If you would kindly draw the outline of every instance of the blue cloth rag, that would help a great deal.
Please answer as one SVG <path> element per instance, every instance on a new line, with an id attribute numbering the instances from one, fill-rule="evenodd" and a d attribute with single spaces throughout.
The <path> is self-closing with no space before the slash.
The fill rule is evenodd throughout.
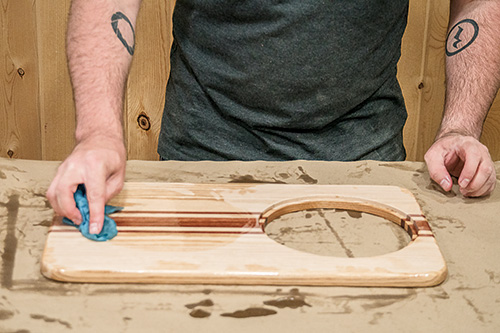
<path id="1" fill-rule="evenodd" d="M 90 234 L 89 229 L 89 209 L 85 186 L 81 183 L 74 194 L 76 205 L 80 212 L 82 217 L 82 222 L 79 226 L 66 217 L 63 218 L 63 222 L 68 225 L 76 227 L 84 237 L 96 241 L 106 241 L 114 238 L 117 234 L 117 230 L 115 221 L 107 215 L 114 213 L 123 209 L 123 207 L 119 207 L 108 205 L 105 206 L 105 214 L 103 228 L 99 234 Z"/>

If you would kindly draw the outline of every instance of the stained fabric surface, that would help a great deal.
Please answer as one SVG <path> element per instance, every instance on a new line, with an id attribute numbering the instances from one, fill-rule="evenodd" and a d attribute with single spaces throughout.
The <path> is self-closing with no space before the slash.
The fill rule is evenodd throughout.
<path id="1" fill-rule="evenodd" d="M 105 214 L 103 228 L 99 234 L 91 234 L 89 231 L 89 208 L 85 186 L 81 183 L 74 194 L 76 205 L 82 216 L 82 222 L 79 226 L 66 217 L 63 218 L 63 222 L 68 225 L 76 227 L 81 233 L 85 237 L 91 240 L 98 241 L 106 241 L 114 238 L 117 234 L 117 229 L 115 221 L 111 218 L 108 215 L 123 209 L 123 207 L 119 207 L 108 205 L 105 206 Z"/>

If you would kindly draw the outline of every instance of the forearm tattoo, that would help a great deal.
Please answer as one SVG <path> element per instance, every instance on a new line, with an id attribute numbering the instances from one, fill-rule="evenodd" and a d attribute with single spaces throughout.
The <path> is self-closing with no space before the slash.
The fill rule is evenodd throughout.
<path id="1" fill-rule="evenodd" d="M 122 12 L 117 12 L 112 15 L 111 20 L 111 25 L 114 31 L 118 38 L 122 43 L 125 47 L 130 55 L 133 55 L 135 50 L 135 32 L 132 24 L 128 18 L 129 17 L 125 16 Z M 132 45 L 130 45 L 126 39 L 125 39 L 120 30 L 119 25 L 120 21 L 124 21 L 130 27 L 132 34 L 133 38 Z"/>
<path id="2" fill-rule="evenodd" d="M 478 23 L 471 19 L 464 19 L 453 26 L 450 30 L 447 37 L 446 42 L 446 55 L 449 57 L 459 53 L 473 44 L 477 37 L 479 32 L 479 28 Z"/>

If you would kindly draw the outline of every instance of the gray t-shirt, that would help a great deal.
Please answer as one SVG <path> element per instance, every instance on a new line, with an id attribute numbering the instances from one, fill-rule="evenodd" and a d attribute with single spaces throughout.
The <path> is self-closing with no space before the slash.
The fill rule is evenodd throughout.
<path id="1" fill-rule="evenodd" d="M 408 0 L 346 0 L 336 1 L 306 0 L 276 0 L 272 1 L 250 0 L 181 0 L 176 3 L 173 20 L 174 40 L 171 53 L 171 72 L 166 91 L 166 101 L 159 141 L 158 152 L 163 159 L 176 160 L 284 160 L 297 159 L 320 160 L 356 160 L 360 159 L 401 160 L 406 158 L 401 136 L 407 113 L 396 75 L 396 67 L 400 56 L 401 40 L 407 22 Z"/>

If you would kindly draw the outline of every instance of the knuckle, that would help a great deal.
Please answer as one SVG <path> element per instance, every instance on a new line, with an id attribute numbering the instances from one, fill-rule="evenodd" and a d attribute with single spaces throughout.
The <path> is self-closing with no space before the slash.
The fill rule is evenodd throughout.
<path id="1" fill-rule="evenodd" d="M 55 196 L 54 191 L 50 188 L 49 188 L 46 193 L 46 198 L 51 202 L 55 200 Z"/>
<path id="2" fill-rule="evenodd" d="M 481 194 L 478 190 L 468 189 L 467 190 L 463 189 L 465 190 L 460 190 L 463 196 L 468 197 L 476 197 L 481 196 Z"/>
<path id="3" fill-rule="evenodd" d="M 426 161 L 430 161 L 434 159 L 436 154 L 434 146 L 432 146 L 424 155 L 424 160 Z"/>
<path id="4" fill-rule="evenodd" d="M 71 172 L 80 168 L 81 164 L 79 162 L 72 160 L 70 160 L 66 165 L 66 170 Z"/>
<path id="5" fill-rule="evenodd" d="M 116 194 L 122 191 L 124 185 L 123 182 L 119 182 L 116 187 L 114 191 L 112 192 L 115 194 Z"/>
<path id="6" fill-rule="evenodd" d="M 103 224 L 104 218 L 104 212 L 100 213 L 101 212 L 91 212 L 89 218 L 89 222 L 92 224 L 96 224 L 100 226 Z"/>
<path id="7" fill-rule="evenodd" d="M 478 147 L 468 146 L 464 146 L 463 148 L 466 156 L 469 158 L 478 159 L 478 160 L 482 158 L 483 154 L 484 153 L 480 150 L 482 149 L 475 149 Z"/>
<path id="8" fill-rule="evenodd" d="M 429 174 L 430 178 L 435 180 L 439 178 L 441 174 L 438 170 L 433 169 L 429 169 Z"/>
<path id="9" fill-rule="evenodd" d="M 85 163 L 93 167 L 103 167 L 104 165 L 103 156 L 97 152 L 95 151 L 90 151 L 86 153 L 85 158 Z"/>
<path id="10" fill-rule="evenodd" d="M 495 188 L 496 184 L 496 177 L 494 176 L 492 177 L 490 177 L 487 181 L 487 185 L 488 185 L 493 188 Z"/>
<path id="11" fill-rule="evenodd" d="M 59 215 L 64 216 L 72 220 L 75 218 L 73 211 L 64 207 L 61 207 L 56 211 Z"/>
<path id="12" fill-rule="evenodd" d="M 494 168 L 491 164 L 487 163 L 482 163 L 479 167 L 479 172 L 489 179 L 491 178 L 494 180 L 496 173 Z"/>
<path id="13" fill-rule="evenodd" d="M 433 171 L 429 171 L 429 175 L 431 179 L 436 179 L 438 175 L 437 172 Z"/>
<path id="14" fill-rule="evenodd" d="M 99 201 L 104 200 L 105 195 L 104 194 L 101 190 L 92 189 L 88 189 L 90 190 L 87 190 L 87 196 L 93 201 Z"/>
<path id="15" fill-rule="evenodd" d="M 496 182 L 493 182 L 491 186 L 489 191 L 490 193 L 494 191 L 492 190 L 495 190 L 496 186 Z"/>

